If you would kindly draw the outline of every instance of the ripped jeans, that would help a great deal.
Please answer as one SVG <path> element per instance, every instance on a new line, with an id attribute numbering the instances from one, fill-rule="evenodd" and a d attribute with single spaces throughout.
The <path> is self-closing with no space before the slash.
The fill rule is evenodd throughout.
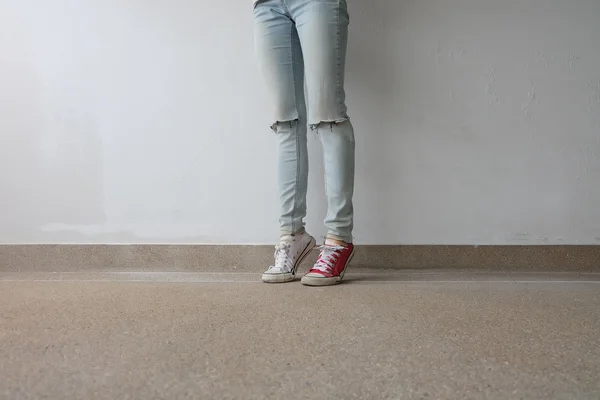
<path id="1" fill-rule="evenodd" d="M 317 133 L 321 140 L 324 153 L 325 180 L 328 208 L 325 224 L 328 237 L 352 243 L 355 154 L 355 142 L 353 128 L 348 116 L 345 102 L 344 75 L 349 19 L 346 0 L 259 0 L 254 7 L 255 44 L 259 67 L 264 77 L 274 103 L 273 130 L 276 134 L 278 145 L 277 163 L 278 169 L 278 185 L 281 209 L 280 222 L 281 234 L 298 234 L 304 232 L 308 175 L 307 126 Z M 306 85 L 307 102 L 305 98 L 305 81 Z"/>

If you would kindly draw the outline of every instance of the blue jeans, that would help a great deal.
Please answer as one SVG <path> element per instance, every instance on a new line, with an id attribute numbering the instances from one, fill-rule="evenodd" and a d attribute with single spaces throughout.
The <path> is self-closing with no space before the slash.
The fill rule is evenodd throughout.
<path id="1" fill-rule="evenodd" d="M 259 0 L 254 7 L 255 44 L 259 67 L 264 77 L 273 101 L 273 129 L 278 141 L 278 182 L 281 210 L 280 222 L 281 234 L 298 234 L 304 232 L 308 175 L 307 126 L 318 133 L 324 150 L 324 168 L 328 210 L 325 222 L 328 237 L 352 243 L 355 154 L 355 142 L 353 128 L 348 116 L 345 102 L 344 75 L 349 19 L 346 0 Z M 305 98 L 305 82 L 308 102 Z"/>

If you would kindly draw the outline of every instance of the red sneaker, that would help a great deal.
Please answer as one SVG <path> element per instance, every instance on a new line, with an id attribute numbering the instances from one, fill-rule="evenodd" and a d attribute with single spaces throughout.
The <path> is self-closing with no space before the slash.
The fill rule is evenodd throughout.
<path id="1" fill-rule="evenodd" d="M 308 286 L 325 286 L 337 284 L 341 282 L 348 266 L 354 254 L 354 245 L 350 243 L 345 245 L 323 245 L 317 262 L 304 276 L 301 280 L 301 283 Z"/>

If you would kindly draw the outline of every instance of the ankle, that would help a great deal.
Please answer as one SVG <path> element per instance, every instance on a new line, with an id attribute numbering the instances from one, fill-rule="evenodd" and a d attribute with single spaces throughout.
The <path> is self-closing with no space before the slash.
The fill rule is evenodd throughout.
<path id="1" fill-rule="evenodd" d="M 280 234 L 280 238 L 288 237 L 292 237 L 292 238 L 296 237 L 300 237 L 304 235 L 307 232 L 305 231 L 300 231 L 302 232 L 290 233 L 282 233 Z"/>
<path id="2" fill-rule="evenodd" d="M 327 245 L 342 246 L 344 247 L 348 245 L 349 243 L 346 242 L 341 240 L 329 237 L 326 237 L 325 244 Z"/>

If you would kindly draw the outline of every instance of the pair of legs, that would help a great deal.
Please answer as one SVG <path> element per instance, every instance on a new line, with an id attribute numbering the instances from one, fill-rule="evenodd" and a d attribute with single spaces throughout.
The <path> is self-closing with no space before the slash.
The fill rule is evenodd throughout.
<path id="1" fill-rule="evenodd" d="M 259 0 L 254 7 L 255 45 L 259 65 L 274 104 L 272 129 L 276 134 L 278 145 L 277 163 L 278 171 L 278 187 L 281 207 L 280 218 L 281 236 L 304 234 L 304 219 L 306 215 L 306 199 L 308 174 L 307 133 L 308 127 L 317 132 L 323 145 L 325 177 L 328 210 L 325 222 L 328 238 L 341 243 L 351 243 L 353 224 L 354 158 L 355 144 L 353 128 L 348 116 L 345 102 L 344 75 L 349 19 L 346 0 Z"/>

